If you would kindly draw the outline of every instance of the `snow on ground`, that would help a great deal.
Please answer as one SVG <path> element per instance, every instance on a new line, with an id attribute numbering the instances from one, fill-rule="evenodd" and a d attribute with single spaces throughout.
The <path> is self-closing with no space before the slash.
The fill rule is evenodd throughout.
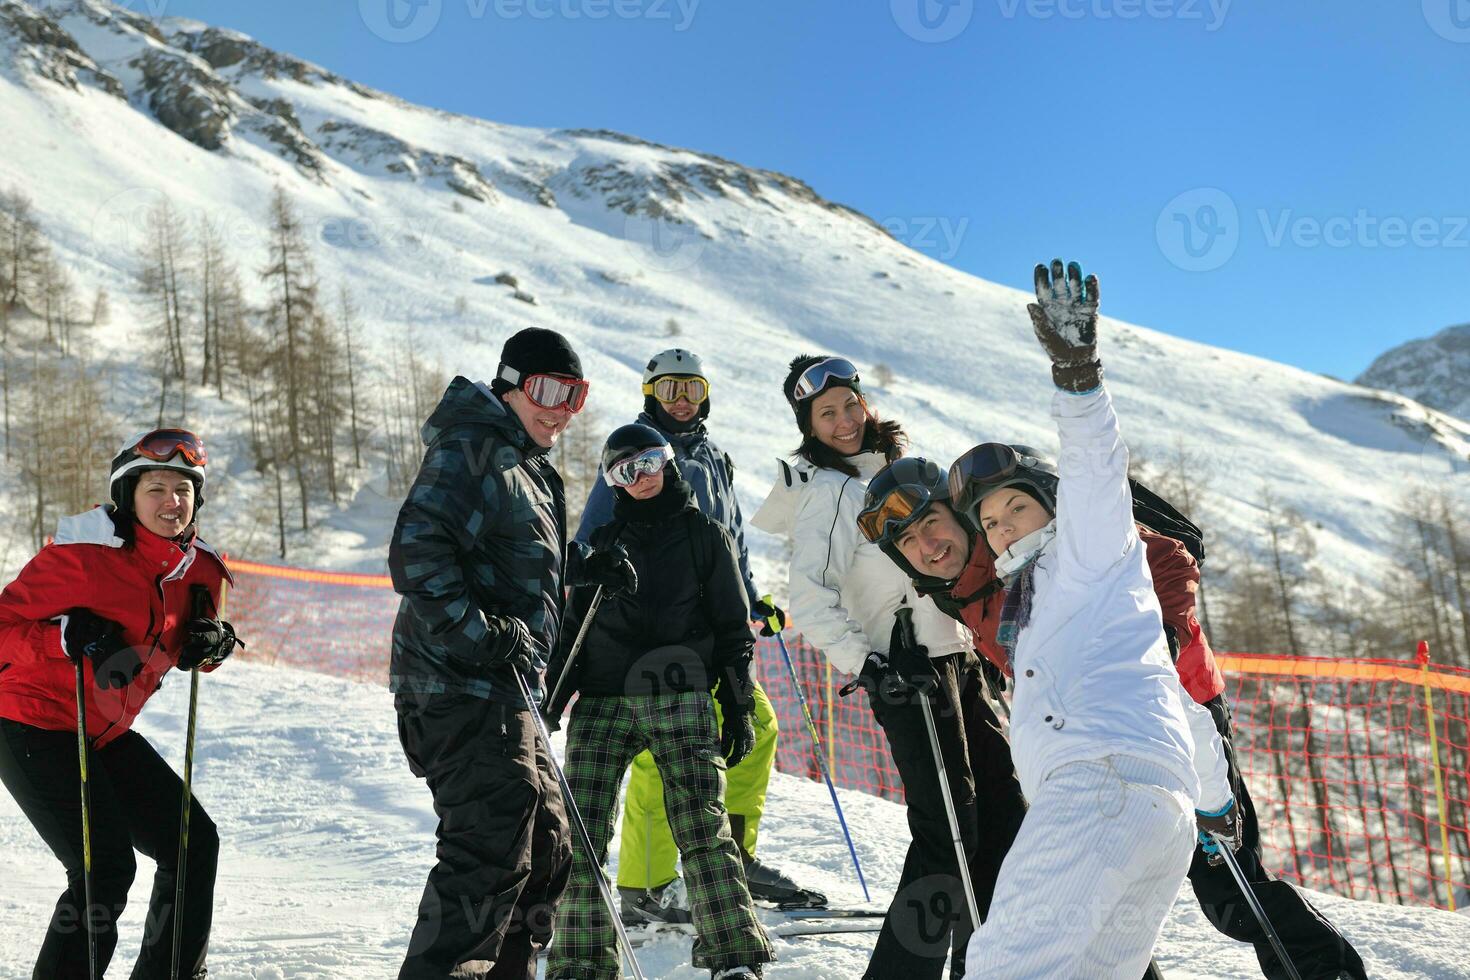
<path id="1" fill-rule="evenodd" d="M 397 744 L 391 698 L 385 689 L 294 669 L 241 662 L 202 679 L 195 777 L 198 796 L 220 827 L 223 846 L 210 965 L 212 977 L 236 980 L 391 978 L 396 974 L 433 852 L 434 818 L 427 789 L 410 774 Z M 1377 905 L 1320 895 L 1314 899 L 1362 952 L 1372 977 L 1469 978 L 1470 922 L 1451 913 Z M 861 897 L 823 786 L 779 774 L 773 780 L 762 842 L 764 856 L 838 902 L 857 902 Z M 60 868 L 6 794 L 0 798 L 0 978 L 26 977 L 62 879 Z M 1157 957 L 1170 978 L 1245 978 L 1259 976 L 1251 951 L 1214 933 L 1185 888 L 1166 926 Z M 900 805 L 847 791 L 842 798 L 875 900 L 888 901 L 908 841 Z M 871 934 L 778 941 L 779 961 L 767 973 L 773 980 L 849 980 L 860 975 L 875 936 Z M 174 674 L 145 711 L 138 727 L 175 766 L 181 766 L 188 684 Z M 647 976 L 683 980 L 706 976 L 688 965 L 688 940 L 668 935 L 639 951 Z M 142 858 L 111 974 L 123 975 L 135 956 L 150 885 L 147 860 Z"/>

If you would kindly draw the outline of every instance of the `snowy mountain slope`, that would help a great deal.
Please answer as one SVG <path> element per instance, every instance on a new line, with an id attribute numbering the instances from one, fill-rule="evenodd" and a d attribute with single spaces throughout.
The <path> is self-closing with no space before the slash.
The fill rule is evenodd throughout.
<path id="1" fill-rule="evenodd" d="M 1470 359 L 1470 323 L 1445 328 L 1432 336 L 1401 344 L 1380 355 L 1356 380 L 1357 384 L 1394 391 L 1461 419 L 1470 419 Z"/>
<path id="2" fill-rule="evenodd" d="M 428 791 L 409 773 L 397 743 L 390 695 L 382 688 L 288 668 L 237 661 L 202 680 L 195 785 L 199 799 L 218 824 L 223 844 L 209 974 L 222 980 L 370 980 L 396 976 L 433 852 L 434 816 Z M 1312 896 L 1356 946 L 1374 978 L 1463 978 L 1470 925 L 1462 915 Z M 763 856 L 843 903 L 862 899 L 823 785 L 776 773 L 772 782 L 762 838 Z M 7 794 L 0 796 L 0 977 L 26 976 L 64 876 Z M 1250 949 L 1222 938 L 1207 924 L 1186 885 L 1166 924 L 1157 957 L 1169 978 L 1248 978 L 1260 976 Z M 844 792 L 843 803 L 875 901 L 886 904 L 900 872 L 907 837 L 901 806 L 854 792 Z M 778 941 L 779 962 L 767 972 L 771 980 L 848 980 L 861 974 L 874 938 L 869 935 Z M 139 728 L 176 768 L 181 767 L 188 683 L 174 674 L 141 716 Z M 124 974 L 136 952 L 151 882 L 150 865 L 141 859 L 112 973 Z M 691 980 L 706 975 L 688 965 L 688 941 L 667 936 L 639 953 L 649 977 Z"/>
<path id="3" fill-rule="evenodd" d="M 505 335 L 527 325 L 551 326 L 574 337 L 593 383 L 592 402 L 605 429 L 638 410 L 640 366 L 653 351 L 675 344 L 699 350 L 713 378 L 714 434 L 738 463 L 738 491 L 754 507 L 797 433 L 778 391 L 786 360 L 801 350 L 839 350 L 868 368 L 886 364 L 897 380 L 871 393 L 880 412 L 904 420 L 917 451 L 946 461 L 980 439 L 1001 438 L 1054 447 L 1046 369 L 1023 312 L 1024 293 L 976 279 L 910 250 L 871 221 L 786 176 L 605 131 L 513 128 L 412 106 L 237 35 L 188 21 L 148 19 L 97 0 L 0 0 L 0 133 L 7 134 L 0 181 L 28 192 L 63 260 L 86 286 L 105 285 L 115 298 L 114 325 L 97 331 L 122 408 L 143 419 L 152 390 L 135 352 L 146 322 L 130 303 L 132 262 L 148 207 L 164 196 L 185 216 L 208 215 L 226 227 L 234 256 L 247 271 L 264 264 L 263 204 L 275 184 L 287 189 L 316 235 L 316 262 L 326 284 L 347 283 L 364 315 L 369 355 L 384 363 L 406 336 L 448 369 L 488 377 Z M 1319 525 L 1323 566 L 1376 579 L 1394 533 L 1381 511 L 1413 480 L 1465 485 L 1470 425 L 1399 396 L 1348 385 L 1276 363 L 1110 321 L 1104 355 L 1127 435 L 1134 446 L 1159 455 L 1181 444 L 1212 456 L 1223 534 L 1249 536 L 1260 515 L 1254 501 L 1264 482 Z M 321 565 L 380 571 L 393 507 L 364 488 L 362 507 L 323 518 L 308 561 Z M 232 517 L 259 485 L 243 449 L 243 420 L 235 406 L 208 404 L 201 416 L 231 482 L 211 504 L 212 536 L 229 541 Z M 785 584 L 776 542 L 755 533 L 751 541 L 766 588 Z M 1083 256 L 1115 295 L 1149 285 L 1109 280 L 1106 255 Z M 526 302 L 494 279 L 512 273 Z M 1018 272 L 1050 256 L 1017 255 Z"/>

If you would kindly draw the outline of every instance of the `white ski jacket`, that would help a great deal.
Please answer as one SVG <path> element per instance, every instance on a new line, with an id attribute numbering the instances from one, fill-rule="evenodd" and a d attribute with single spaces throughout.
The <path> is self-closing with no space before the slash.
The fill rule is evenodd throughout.
<path id="1" fill-rule="evenodd" d="M 1018 634 L 1014 658 L 1015 688 L 1010 739 L 1016 770 L 1026 797 L 1034 798 L 1048 775 L 1063 765 L 1121 754 L 1155 762 L 1177 776 L 1203 811 L 1221 808 L 1231 797 L 1223 748 L 1207 710 L 1196 704 L 1181 686 L 1164 638 L 1161 612 L 1134 519 L 1127 475 L 1129 457 L 1108 392 L 1101 390 L 1080 395 L 1057 391 L 1052 402 L 1061 442 L 1055 537 L 1042 548 L 1033 570 L 1034 594 L 1029 622 Z"/>
<path id="2" fill-rule="evenodd" d="M 801 461 L 793 465 L 781 462 L 777 480 L 762 506 L 750 520 L 753 525 L 770 533 L 791 536 L 793 549 L 789 569 L 790 611 L 793 624 L 840 672 L 858 674 L 870 652 L 887 653 L 896 611 L 902 603 L 913 607 L 917 642 L 927 647 L 932 658 L 972 649 L 969 630 L 940 611 L 928 597 L 918 597 L 908 576 L 875 545 L 861 535 L 855 522 L 864 502 L 866 483 L 887 463 L 881 453 L 866 453 L 850 458 L 859 471 L 859 478 Z"/>

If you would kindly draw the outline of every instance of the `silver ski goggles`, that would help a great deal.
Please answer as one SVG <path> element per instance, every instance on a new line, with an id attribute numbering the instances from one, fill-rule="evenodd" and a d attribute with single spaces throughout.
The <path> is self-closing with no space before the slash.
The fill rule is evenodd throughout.
<path id="1" fill-rule="evenodd" d="M 858 369 L 848 359 L 837 357 L 829 357 L 810 366 L 800 374 L 793 388 L 792 397 L 795 401 L 805 401 L 819 394 L 836 381 L 856 387 L 859 383 Z"/>
<path id="2" fill-rule="evenodd" d="M 626 488 L 642 477 L 660 472 L 675 457 L 670 446 L 657 446 L 625 458 L 609 467 L 604 473 L 604 480 L 609 486 Z"/>

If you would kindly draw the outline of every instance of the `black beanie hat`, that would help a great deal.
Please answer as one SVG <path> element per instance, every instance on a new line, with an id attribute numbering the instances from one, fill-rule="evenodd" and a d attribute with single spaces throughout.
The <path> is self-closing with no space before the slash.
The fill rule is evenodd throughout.
<path id="1" fill-rule="evenodd" d="M 812 434 L 810 422 L 811 418 L 811 399 L 799 401 L 795 399 L 794 392 L 797 382 L 804 371 L 811 366 L 827 359 L 830 355 L 801 354 L 791 360 L 789 364 L 788 374 L 783 382 L 783 392 L 795 415 L 798 426 L 803 436 L 809 438 Z M 855 383 L 833 380 L 824 390 L 834 387 L 848 387 L 862 396 L 861 387 Z"/>
<path id="2" fill-rule="evenodd" d="M 519 387 L 525 378 L 534 374 L 557 374 L 579 379 L 583 377 L 580 359 L 568 340 L 558 332 L 543 328 L 532 327 L 523 329 L 509 338 L 504 344 L 495 378 L 491 383 L 491 390 L 500 395 Z"/>

